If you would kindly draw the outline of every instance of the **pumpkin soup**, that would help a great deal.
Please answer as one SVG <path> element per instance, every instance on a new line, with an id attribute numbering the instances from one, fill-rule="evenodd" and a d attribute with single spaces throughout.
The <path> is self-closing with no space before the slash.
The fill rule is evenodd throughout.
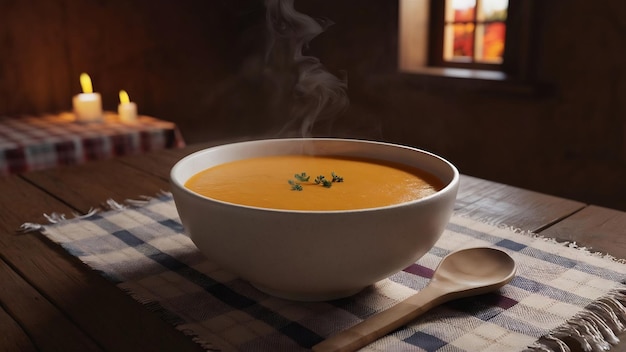
<path id="1" fill-rule="evenodd" d="M 371 208 L 392 205 L 414 200 L 433 194 L 442 188 L 442 182 L 422 170 L 404 165 L 369 159 L 326 156 L 284 155 L 252 158 L 221 164 L 202 171 L 194 175 L 185 183 L 185 187 L 199 194 L 218 200 L 244 205 L 267 208 L 294 210 L 345 210 Z"/>

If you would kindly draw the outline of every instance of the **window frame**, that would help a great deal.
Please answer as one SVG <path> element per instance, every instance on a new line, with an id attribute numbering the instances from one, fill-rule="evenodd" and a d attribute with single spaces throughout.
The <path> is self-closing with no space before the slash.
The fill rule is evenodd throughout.
<path id="1" fill-rule="evenodd" d="M 446 0 L 430 0 L 429 42 L 428 59 L 429 66 L 461 68 L 502 71 L 504 59 L 504 54 L 501 62 L 496 63 L 478 62 L 446 61 L 444 58 L 444 41 L 446 22 L 445 10 Z M 508 20 L 510 16 L 507 15 L 507 19 L 504 21 L 506 28 L 506 32 L 508 32 Z M 508 39 L 505 34 L 505 51 L 506 51 Z M 474 20 L 475 30 L 477 30 L 476 20 Z M 511 1 L 509 0 L 509 8 Z M 509 10 L 506 11 L 508 15 Z"/>
<path id="2" fill-rule="evenodd" d="M 533 31 L 532 22 L 533 0 L 509 0 L 509 5 L 506 23 L 505 45 L 502 63 L 496 64 L 488 64 L 476 63 L 464 66 L 439 65 L 437 60 L 432 59 L 435 51 L 443 54 L 443 30 L 444 16 L 442 4 L 443 0 L 399 0 L 399 28 L 398 67 L 400 72 L 425 75 L 486 80 L 526 82 L 532 82 L 532 43 Z M 441 28 L 439 36 L 433 35 L 434 17 L 433 12 L 439 15 Z"/>

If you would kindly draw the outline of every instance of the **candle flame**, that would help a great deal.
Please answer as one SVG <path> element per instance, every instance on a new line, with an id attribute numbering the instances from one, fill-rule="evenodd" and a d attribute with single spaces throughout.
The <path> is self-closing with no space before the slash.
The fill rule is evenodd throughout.
<path id="1" fill-rule="evenodd" d="M 80 78 L 80 82 L 82 89 L 83 93 L 93 93 L 93 88 L 91 80 L 89 75 L 85 73 L 81 73 Z"/>
<path id="2" fill-rule="evenodd" d="M 120 103 L 129 103 L 130 101 L 130 99 L 128 93 L 124 90 L 120 90 L 119 95 Z"/>

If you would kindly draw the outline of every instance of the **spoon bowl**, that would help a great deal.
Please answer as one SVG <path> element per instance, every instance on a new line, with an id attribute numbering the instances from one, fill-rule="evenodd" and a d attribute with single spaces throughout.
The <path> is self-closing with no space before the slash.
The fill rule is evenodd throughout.
<path id="1" fill-rule="evenodd" d="M 506 253 L 498 249 L 483 247 L 478 247 L 459 250 L 451 253 L 442 259 L 428 285 L 420 291 L 387 310 L 379 313 L 346 330 L 339 333 L 314 346 L 312 350 L 316 352 L 327 351 L 354 351 L 370 343 L 396 329 L 407 324 L 426 311 L 442 303 L 455 299 L 483 294 L 493 291 L 509 283 L 514 277 L 516 270 L 516 265 L 513 259 Z"/>
<path id="2" fill-rule="evenodd" d="M 516 266 L 514 260 L 509 255 L 502 251 L 493 248 L 483 247 L 465 249 L 453 252 L 443 258 L 436 270 L 428 286 L 436 286 L 440 291 L 448 296 L 458 296 L 458 298 L 470 295 L 476 295 L 492 291 L 508 283 L 514 276 L 516 270 Z M 448 299 L 455 299 L 456 297 L 452 297 Z"/>

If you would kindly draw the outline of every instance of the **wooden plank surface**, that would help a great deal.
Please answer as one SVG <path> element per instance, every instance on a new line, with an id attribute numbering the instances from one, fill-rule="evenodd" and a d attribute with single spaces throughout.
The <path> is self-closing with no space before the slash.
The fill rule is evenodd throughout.
<path id="1" fill-rule="evenodd" d="M 102 351 L 95 342 L 88 336 L 83 333 L 80 328 L 66 318 L 64 313 L 57 308 L 8 266 L 4 262 L 0 262 L 0 283 L 0 300 L 9 314 L 14 317 L 17 323 L 27 331 L 28 335 L 39 349 L 45 350 L 74 351 Z M 10 285 L 4 284 L 10 282 Z"/>
<path id="2" fill-rule="evenodd" d="M 152 195 L 161 190 L 168 189 L 170 183 L 160 178 L 156 178 L 150 174 L 131 167 L 114 159 L 89 163 L 78 166 L 63 167 L 24 174 L 24 178 L 38 187 L 44 189 L 55 197 L 62 200 L 82 213 L 87 213 L 91 208 L 106 207 L 106 201 L 112 199 L 120 202 L 128 198 L 136 198 L 142 195 Z"/>
<path id="3" fill-rule="evenodd" d="M 487 181 L 469 176 L 462 175 L 460 186 L 455 212 L 481 221 L 494 224 L 501 224 L 528 231 L 539 232 L 543 229 L 584 208 L 584 203 L 548 195 L 494 182 Z"/>
<path id="4" fill-rule="evenodd" d="M 169 180 L 169 174 L 171 169 L 177 161 L 192 153 L 221 143 L 222 142 L 213 142 L 209 142 L 190 145 L 184 148 L 176 149 L 168 149 L 156 152 L 133 156 L 127 156 L 116 160 L 132 167 L 136 168 L 165 180 Z M 228 143 L 225 140 L 223 143 Z"/>
<path id="5" fill-rule="evenodd" d="M 541 232 L 544 236 L 557 239 L 561 241 L 572 241 L 577 243 L 582 246 L 589 247 L 590 250 L 604 253 L 608 253 L 620 259 L 626 259 L 626 213 L 621 211 L 591 205 Z"/>
<path id="6" fill-rule="evenodd" d="M 134 194 L 147 190 L 140 185 L 116 187 L 116 183 L 125 177 L 136 176 L 140 171 L 129 169 L 117 176 L 94 177 L 98 182 L 93 195 L 85 190 L 86 185 L 79 185 L 78 189 L 84 189 L 84 195 L 72 187 L 74 182 L 84 174 L 71 168 L 39 175 L 31 174 L 33 180 L 42 181 L 37 187 L 16 177 L 0 178 L 0 188 L 4 193 L 0 201 L 1 214 L 0 219 L 0 255 L 12 270 L 35 290 L 41 293 L 39 298 L 50 301 L 45 306 L 51 313 L 47 315 L 35 315 L 39 310 L 17 309 L 11 312 L 16 322 L 30 322 L 21 325 L 38 349 L 45 350 L 81 351 L 90 349 L 88 345 L 78 346 L 76 341 L 85 341 L 87 336 L 97 342 L 99 348 L 114 351 L 162 350 L 197 351 L 201 350 L 198 345 L 150 312 L 105 279 L 93 272 L 73 257 L 38 233 L 16 233 L 20 224 L 27 221 L 44 221 L 43 213 L 59 212 L 69 214 L 73 210 L 88 208 L 87 204 L 97 204 L 102 201 L 104 192 L 109 195 Z M 24 307 L 35 294 L 32 290 L 29 295 L 6 294 L 0 297 L 1 306 Z M 95 163 L 87 170 L 96 174 L 115 174 L 110 171 L 111 163 Z M 8 284 L 3 280 L 3 287 L 26 290 L 15 276 L 11 276 Z M 150 182 L 139 177 L 146 187 L 161 187 L 164 181 Z M 58 195 L 62 201 L 47 194 L 38 187 L 46 187 Z M 63 336 L 63 339 L 41 340 L 46 337 Z M 80 327 L 78 332 L 65 324 L 73 324 Z M 54 309 L 58 309 L 61 313 L 54 315 Z M 64 346 L 53 345 L 65 342 Z"/>
<path id="7" fill-rule="evenodd" d="M 21 351 L 28 352 L 37 350 L 27 333 L 20 325 L 2 306 L 8 307 L 9 300 L 5 300 L 1 297 L 2 293 L 0 292 L 0 331 L 2 332 L 0 335 L 0 351 Z M 12 286 L 14 282 L 7 280 L 2 280 L 3 284 L 0 288 L 1 292 L 6 286 Z M 0 267 L 5 268 L 7 265 L 4 261 L 0 261 Z"/>
<path id="8" fill-rule="evenodd" d="M 191 340 L 175 330 L 167 323 L 158 318 L 105 279 L 89 269 L 75 258 L 71 257 L 56 245 L 33 240 L 24 241 L 14 246 L 14 251 L 7 254 L 7 258 L 20 269 L 20 273 L 37 290 L 44 293 L 47 298 L 87 334 L 106 350 L 116 351 L 131 350 L 153 350 L 167 347 L 172 350 L 191 351 L 199 350 Z M 47 255 L 31 258 L 19 254 L 29 249 L 33 252 Z M 44 333 L 49 334 L 54 332 L 45 326 Z M 42 236 L 37 234 L 31 234 L 19 237 L 34 236 Z M 64 349 L 78 351 L 81 349 Z"/>
<path id="9" fill-rule="evenodd" d="M 94 350 L 93 342 L 65 316 L 62 310 L 56 307 L 22 278 L 22 273 L 30 273 L 29 277 L 45 276 L 40 269 L 52 264 L 47 261 L 48 256 L 41 255 L 48 252 L 49 248 L 41 248 L 41 240 L 32 235 L 22 235 L 15 232 L 26 219 L 39 222 L 46 221 L 42 215 L 46 208 L 67 211 L 69 207 L 17 177 L 0 178 L 0 188 L 2 195 L 0 202 L 0 256 L 4 260 L 0 262 L 0 306 L 6 307 L 5 317 L 11 317 L 13 324 L 8 322 L 1 324 L 8 329 L 3 330 L 0 339 L 0 350 L 13 351 L 15 345 L 23 346 L 26 351 L 31 345 L 43 350 Z M 25 335 L 30 340 L 29 344 L 24 341 Z M 21 327 L 22 331 L 14 327 Z M 19 273 L 15 271 L 19 267 Z M 49 323 L 55 321 L 54 325 Z"/>

